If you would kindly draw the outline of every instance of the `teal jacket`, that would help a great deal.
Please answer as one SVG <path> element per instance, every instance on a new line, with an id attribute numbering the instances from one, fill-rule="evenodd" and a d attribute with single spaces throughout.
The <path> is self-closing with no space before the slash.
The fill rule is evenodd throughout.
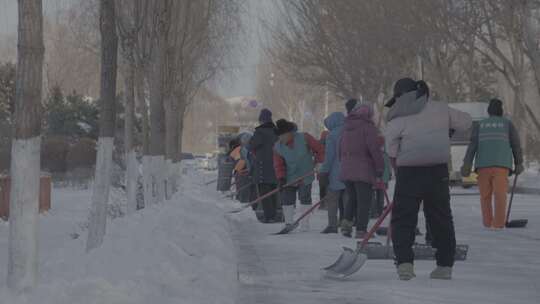
<path id="1" fill-rule="evenodd" d="M 287 182 L 289 183 L 311 172 L 313 172 L 315 164 L 324 161 L 324 148 L 319 141 L 314 138 L 310 135 L 306 133 L 294 132 L 291 142 L 284 144 L 279 141 L 274 145 L 274 165 L 277 179 L 286 178 Z M 303 184 L 311 184 L 315 178 L 313 174 L 303 179 Z"/>
<path id="2" fill-rule="evenodd" d="M 476 169 L 494 167 L 508 168 L 512 171 L 513 164 L 518 165 L 523 163 L 522 151 L 518 134 L 516 129 L 510 120 L 503 117 L 493 116 L 479 122 L 474 128 L 472 132 L 471 141 L 468 147 L 464 162 L 464 166 L 471 168 L 473 161 Z"/>

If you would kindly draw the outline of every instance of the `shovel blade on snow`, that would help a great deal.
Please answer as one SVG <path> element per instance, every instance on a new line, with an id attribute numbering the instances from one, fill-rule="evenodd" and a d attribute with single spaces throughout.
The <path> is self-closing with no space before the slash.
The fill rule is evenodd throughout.
<path id="1" fill-rule="evenodd" d="M 296 223 L 291 225 L 286 225 L 283 229 L 276 233 L 273 234 L 275 235 L 280 235 L 287 234 L 291 232 L 296 229 L 299 225 L 300 224 Z"/>
<path id="2" fill-rule="evenodd" d="M 342 259 L 338 264 L 333 267 L 326 270 L 326 276 L 333 278 L 343 279 L 359 271 L 361 267 L 365 264 L 368 259 L 367 253 L 358 251 L 353 251 L 352 255 L 348 258 Z"/>
<path id="3" fill-rule="evenodd" d="M 231 214 L 239 213 L 248 208 L 238 208 L 240 209 L 237 209 L 233 210 L 227 212 Z"/>
<path id="4" fill-rule="evenodd" d="M 383 245 L 379 243 L 369 243 L 362 251 L 352 249 L 345 247 L 343 252 L 335 263 L 325 268 L 324 269 L 327 277 L 343 279 L 357 272 L 365 264 L 368 259 L 394 259 L 393 247 L 388 245 Z M 435 256 L 436 250 L 429 245 L 423 244 L 415 244 L 413 248 L 416 260 L 434 260 Z M 462 261 L 466 260 L 469 246 L 462 244 L 456 246 L 455 261 Z"/>
<path id="5" fill-rule="evenodd" d="M 526 219 L 517 219 L 519 220 L 514 220 L 507 222 L 505 226 L 508 228 L 524 228 L 527 226 L 528 222 L 528 220 Z"/>
<path id="6" fill-rule="evenodd" d="M 327 270 L 327 274 L 336 274 L 342 271 L 343 271 L 351 265 L 353 264 L 356 259 L 357 253 L 356 251 L 352 249 L 347 247 L 343 247 L 343 251 L 335 262 L 331 265 L 327 267 L 323 268 L 323 270 Z"/>

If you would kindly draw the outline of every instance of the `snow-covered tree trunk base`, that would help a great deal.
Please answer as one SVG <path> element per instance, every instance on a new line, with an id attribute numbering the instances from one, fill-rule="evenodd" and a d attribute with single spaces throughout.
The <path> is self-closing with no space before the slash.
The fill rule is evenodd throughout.
<path id="1" fill-rule="evenodd" d="M 139 170 L 138 169 L 138 162 L 136 157 L 136 153 L 133 149 L 126 154 L 126 174 L 125 178 L 126 182 L 127 206 L 126 214 L 131 214 L 137 211 L 137 201 L 136 197 L 137 191 L 137 183 Z"/>
<path id="2" fill-rule="evenodd" d="M 107 209 L 110 189 L 112 166 L 112 156 L 114 145 L 114 139 L 111 137 L 100 137 L 98 141 L 98 148 L 95 172 L 95 178 L 92 196 L 92 204 L 90 214 L 88 236 L 86 247 L 86 250 L 89 251 L 100 246 L 102 243 L 106 231 Z"/>
<path id="3" fill-rule="evenodd" d="M 164 201 L 165 197 L 165 186 L 167 175 L 168 169 L 166 168 L 164 156 L 152 156 L 148 155 L 143 157 L 143 175 L 145 198 L 145 208 L 147 207 Z"/>
<path id="4" fill-rule="evenodd" d="M 12 146 L 10 205 L 9 225 L 8 276 L 7 284 L 13 290 L 17 292 L 32 288 L 36 284 L 38 263 L 37 256 L 38 242 L 37 238 L 38 232 L 39 193 L 40 175 L 40 155 L 41 137 L 35 137 L 28 139 L 18 139 L 13 141 Z"/>
<path id="5" fill-rule="evenodd" d="M 154 169 L 153 176 L 154 184 L 154 191 L 155 189 L 154 195 L 156 198 L 156 203 L 161 203 L 165 201 L 165 188 L 167 180 L 167 175 L 168 169 L 166 165 L 165 158 L 162 154 L 159 156 L 152 156 L 152 160 Z"/>
<path id="6" fill-rule="evenodd" d="M 175 171 L 174 180 L 174 193 L 178 192 L 179 190 L 180 185 L 182 181 L 181 179 L 183 174 L 182 170 L 183 170 L 183 163 L 178 161 L 173 163 L 174 173 Z"/>
<path id="7" fill-rule="evenodd" d="M 151 166 L 151 160 L 152 156 L 144 155 L 142 159 L 142 168 L 143 184 L 144 200 L 144 204 L 145 208 L 147 208 L 154 203 L 153 196 L 153 191 L 152 172 L 153 168 Z"/>
<path id="8" fill-rule="evenodd" d="M 178 187 L 177 182 L 179 173 L 177 163 L 176 163 L 169 159 L 167 159 L 166 162 L 167 172 L 166 193 L 166 197 L 167 199 L 171 199 L 173 195 L 177 192 Z"/>

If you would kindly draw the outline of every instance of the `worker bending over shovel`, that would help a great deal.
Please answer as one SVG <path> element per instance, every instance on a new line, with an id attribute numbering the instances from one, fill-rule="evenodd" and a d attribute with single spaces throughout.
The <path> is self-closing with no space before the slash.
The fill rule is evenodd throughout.
<path id="1" fill-rule="evenodd" d="M 321 143 L 308 133 L 298 132 L 295 124 L 291 122 L 281 119 L 276 122 L 276 133 L 279 137 L 279 141 L 274 145 L 274 164 L 275 172 L 279 182 L 281 200 L 286 228 L 290 227 L 294 222 L 295 208 L 297 193 L 300 201 L 299 213 L 303 213 L 309 209 L 312 203 L 312 199 L 311 195 L 314 178 L 314 174 L 307 176 L 299 184 L 283 188 L 283 186 L 294 181 L 311 172 L 315 172 L 324 160 L 324 148 Z M 301 230 L 305 231 L 309 230 L 309 217 L 305 217 L 300 226 Z"/>

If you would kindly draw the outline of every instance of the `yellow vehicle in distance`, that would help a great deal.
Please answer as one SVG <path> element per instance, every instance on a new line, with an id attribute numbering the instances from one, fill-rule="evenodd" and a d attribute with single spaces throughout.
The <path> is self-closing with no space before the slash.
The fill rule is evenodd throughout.
<path id="1" fill-rule="evenodd" d="M 450 176 L 450 183 L 453 185 L 460 185 L 465 188 L 468 188 L 477 185 L 477 174 L 473 172 L 469 177 L 461 177 L 460 169 L 462 165 L 471 137 L 472 128 L 464 132 L 451 132 L 451 155 L 451 159 L 449 164 Z M 470 102 L 466 103 L 449 103 L 449 106 L 454 109 L 468 113 L 472 118 L 473 122 L 473 126 L 477 124 L 482 120 L 489 117 L 487 111 L 488 103 L 480 102 Z"/>

